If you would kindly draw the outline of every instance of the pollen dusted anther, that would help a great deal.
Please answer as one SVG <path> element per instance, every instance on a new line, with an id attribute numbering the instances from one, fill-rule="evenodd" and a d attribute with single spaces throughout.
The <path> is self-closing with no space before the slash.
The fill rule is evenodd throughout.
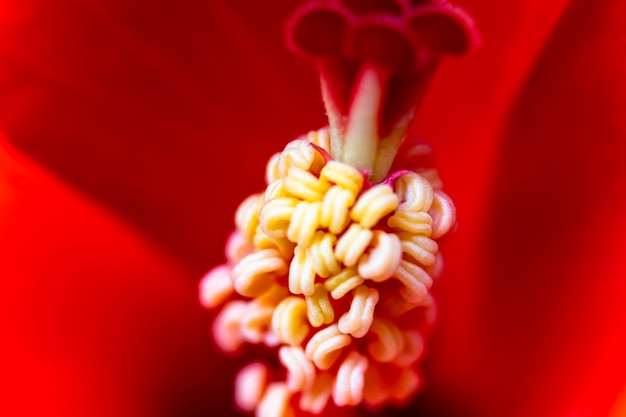
<path id="1" fill-rule="evenodd" d="M 244 200 L 235 214 L 235 228 L 226 245 L 227 262 L 208 272 L 200 283 L 200 301 L 206 308 L 218 310 L 212 329 L 217 346 L 233 355 L 249 344 L 266 351 L 237 374 L 234 399 L 239 409 L 263 417 L 290 417 L 305 412 L 321 415 L 327 407 L 352 407 L 361 405 L 374 410 L 387 405 L 405 405 L 423 385 L 418 366 L 424 351 L 426 333 L 435 322 L 436 302 L 429 289 L 444 267 L 437 240 L 448 233 L 456 223 L 455 205 L 443 191 L 439 175 L 429 162 L 430 147 L 406 138 L 407 130 L 437 64 L 445 54 L 460 55 L 477 43 L 477 35 L 470 17 L 444 0 L 380 0 L 363 2 L 330 0 L 308 2 L 294 13 L 287 30 L 291 50 L 316 62 L 320 72 L 323 97 L 330 125 L 296 139 L 269 159 L 265 175 L 267 189 Z"/>

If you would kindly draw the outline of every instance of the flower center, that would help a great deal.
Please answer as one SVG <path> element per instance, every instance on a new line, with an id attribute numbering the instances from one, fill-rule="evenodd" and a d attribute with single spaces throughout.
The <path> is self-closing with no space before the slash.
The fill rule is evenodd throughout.
<path id="1" fill-rule="evenodd" d="M 213 326 L 213 337 L 223 352 L 234 353 L 247 343 L 267 347 L 275 362 L 254 361 L 240 371 L 236 379 L 235 400 L 241 410 L 255 412 L 258 417 L 292 417 L 295 409 L 320 415 L 331 400 L 337 407 L 361 405 L 376 409 L 387 404 L 402 405 L 411 399 L 422 385 L 417 367 L 424 349 L 424 332 L 434 323 L 436 307 L 429 289 L 443 268 L 437 240 L 452 229 L 456 221 L 455 208 L 431 163 L 428 145 L 404 138 L 433 73 L 443 55 L 465 53 L 478 39 L 468 15 L 443 0 L 331 0 L 307 3 L 294 14 L 287 27 L 291 49 L 317 63 L 329 126 L 290 142 L 267 163 L 265 191 L 244 199 L 235 216 L 236 229 L 227 241 L 227 262 L 209 271 L 200 284 L 200 300 L 207 308 L 220 309 Z"/>

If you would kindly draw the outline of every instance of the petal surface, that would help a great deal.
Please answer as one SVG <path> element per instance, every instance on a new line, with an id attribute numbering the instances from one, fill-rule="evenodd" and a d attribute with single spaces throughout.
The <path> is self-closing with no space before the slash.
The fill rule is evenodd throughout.
<path id="1" fill-rule="evenodd" d="M 0 414 L 9 417 L 45 415 L 52 416 L 190 416 L 231 410 L 231 388 L 206 375 L 223 372 L 223 365 L 210 359 L 214 351 L 208 335 L 209 318 L 199 307 L 190 271 L 111 212 L 93 203 L 82 193 L 64 183 L 56 176 L 11 148 L 3 137 L 0 141 L 0 257 L 1 261 L 0 322 L 0 370 Z M 208 391 L 213 399 L 209 404 L 205 400 Z"/>

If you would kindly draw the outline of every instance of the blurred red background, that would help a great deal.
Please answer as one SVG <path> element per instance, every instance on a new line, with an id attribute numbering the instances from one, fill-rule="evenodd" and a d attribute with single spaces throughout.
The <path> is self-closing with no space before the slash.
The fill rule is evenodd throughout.
<path id="1" fill-rule="evenodd" d="M 211 1 L 77 0 L 0 0 L 0 280 L 0 416 L 181 416 L 232 415 L 230 379 L 239 360 L 223 358 L 213 349 L 208 331 L 210 316 L 197 304 L 196 285 L 203 272 L 223 259 L 223 246 L 237 203 L 263 186 L 263 167 L 268 157 L 298 135 L 326 123 L 314 69 L 289 54 L 283 40 L 283 23 L 299 3 L 280 1 L 271 3 Z M 485 43 L 468 57 L 444 61 L 412 130 L 432 143 L 446 190 L 458 204 L 459 230 L 442 248 L 448 270 L 436 287 L 442 317 L 430 343 L 426 364 L 427 389 L 406 412 L 388 411 L 392 415 L 461 416 L 605 416 L 626 382 L 625 262 L 620 252 L 626 243 L 626 67 L 621 53 L 626 47 L 626 6 L 617 2 L 584 0 L 486 2 L 469 0 L 458 2 L 475 17 Z"/>

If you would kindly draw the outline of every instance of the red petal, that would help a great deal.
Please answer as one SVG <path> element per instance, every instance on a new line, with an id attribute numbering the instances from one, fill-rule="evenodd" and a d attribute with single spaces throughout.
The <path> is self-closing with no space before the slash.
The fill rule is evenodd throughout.
<path id="1" fill-rule="evenodd" d="M 485 282 L 484 314 L 482 321 L 492 340 L 481 361 L 501 364 L 502 375 L 522 373 L 535 382 L 528 396 L 528 384 L 521 381 L 500 391 L 519 393 L 511 398 L 524 406 L 518 415 L 554 416 L 559 415 L 604 416 L 626 380 L 626 312 L 624 308 L 626 265 L 623 249 L 626 245 L 626 126 L 623 115 L 626 111 L 626 75 L 623 58 L 626 42 L 623 23 L 626 18 L 626 4 L 618 2 L 603 7 L 595 1 L 570 4 L 545 48 L 514 109 L 502 137 L 504 141 L 492 191 L 485 259 L 491 266 Z M 502 398 L 499 394 L 484 386 L 495 398 Z M 488 311 L 499 311 L 496 318 Z"/>
<path id="2" fill-rule="evenodd" d="M 209 318 L 197 305 L 195 276 L 166 253 L 108 210 L 96 204 L 57 177 L 6 146 L 6 140 L 0 135 L 0 241 L 2 289 L 0 293 L 0 370 L 0 402 L 3 416 L 100 417 L 150 417 L 207 414 L 230 408 L 230 388 L 205 376 L 228 371 L 221 361 L 212 361 L 213 348 L 208 334 Z M 207 391 L 216 397 L 206 403 Z"/>
<path id="3" fill-rule="evenodd" d="M 166 0 L 157 7 L 145 0 L 112 1 L 62 0 L 59 8 L 44 0 L 10 1 L 22 14 L 0 14 L 0 123 L 11 143 L 61 175 L 65 179 L 126 217 L 129 221 L 193 264 L 198 275 L 221 256 L 221 246 L 232 226 L 231 220 L 238 202 L 261 187 L 266 159 L 298 134 L 323 125 L 325 119 L 316 76 L 302 72 L 302 66 L 285 47 L 283 27 L 293 5 L 280 2 L 276 5 L 239 2 Z M 233 174 L 246 171 L 246 177 L 234 179 Z"/>

